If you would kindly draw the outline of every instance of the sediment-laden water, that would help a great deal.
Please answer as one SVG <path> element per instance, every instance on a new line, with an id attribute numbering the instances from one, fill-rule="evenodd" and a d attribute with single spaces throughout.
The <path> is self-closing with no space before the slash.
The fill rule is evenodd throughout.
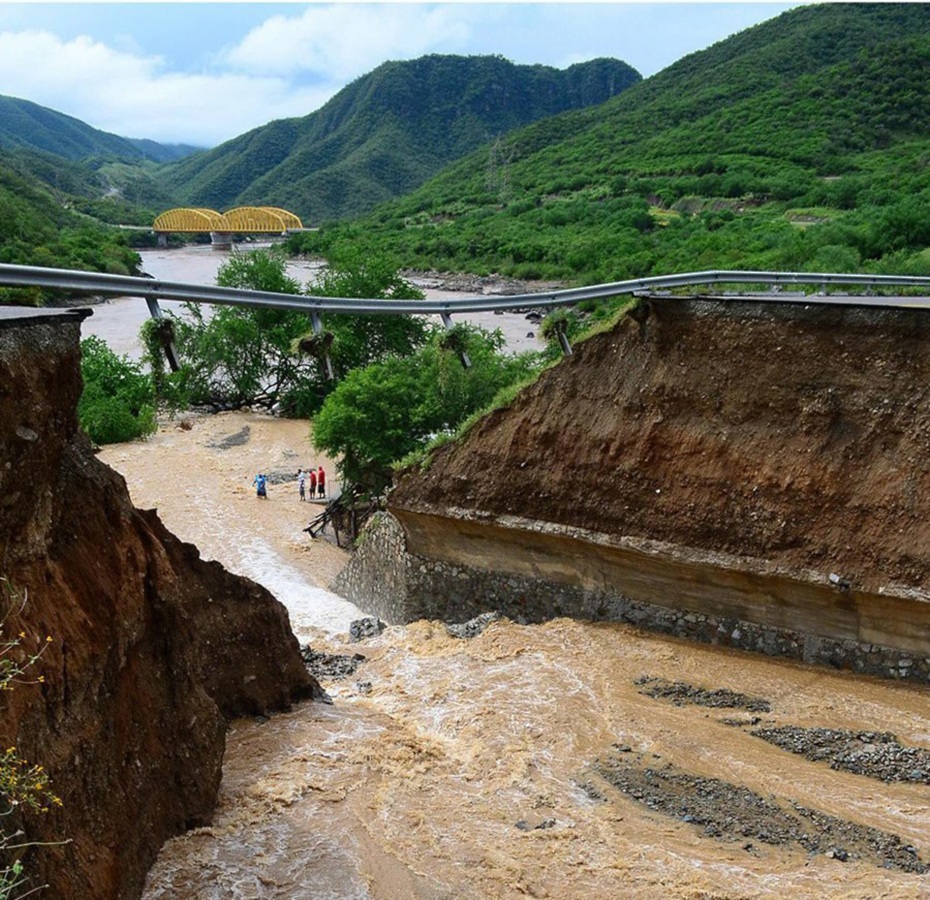
<path id="1" fill-rule="evenodd" d="M 232 570 L 267 585 L 287 607 L 296 634 L 318 652 L 366 657 L 347 678 L 322 678 L 333 704 L 307 703 L 274 718 L 236 721 L 230 731 L 215 823 L 167 843 L 149 877 L 144 898 L 279 898 L 283 900 L 585 898 L 930 898 L 930 777 L 919 753 L 888 752 L 889 743 L 866 735 L 890 732 L 904 749 L 930 750 L 929 690 L 649 635 L 625 626 L 558 621 L 533 627 L 498 620 L 472 640 L 456 639 L 435 621 L 392 628 L 362 643 L 348 644 L 348 624 L 363 612 L 327 589 L 347 558 L 345 551 L 301 531 L 320 507 L 297 500 L 296 468 L 323 465 L 333 480 L 334 463 L 312 449 L 308 423 L 243 412 L 179 417 L 146 442 L 107 447 L 100 456 L 125 476 L 136 506 L 155 507 L 171 530 Z M 126 298 L 97 307 L 83 331 L 103 335 L 118 352 L 138 356 L 136 333 L 147 312 L 143 301 Z M 224 255 L 203 247 L 145 253 L 145 269 L 159 278 L 210 283 Z M 534 328 L 520 317 L 487 315 L 489 327 L 502 326 L 513 348 Z M 838 732 L 858 772 L 831 766 L 830 747 Z M 258 470 L 274 476 L 267 501 L 257 499 L 250 483 Z M 888 766 L 909 766 L 902 781 L 891 777 Z"/>
<path id="2" fill-rule="evenodd" d="M 149 315 L 144 299 L 127 297 L 111 299 L 93 307 L 93 314 L 82 326 L 83 337 L 92 334 L 103 338 L 115 353 L 137 360 L 142 356 L 142 346 L 138 336 L 142 324 Z M 216 251 L 206 244 L 173 249 L 141 251 L 143 271 L 161 280 L 188 283 L 213 285 L 219 268 L 229 257 L 229 251 Z M 513 352 L 541 349 L 543 343 L 537 336 L 537 326 L 518 313 L 496 314 L 492 312 L 470 313 L 466 319 L 491 331 L 501 329 L 508 346 Z M 287 267 L 287 273 L 303 286 L 314 279 L 320 267 L 318 262 L 293 260 Z M 414 282 L 421 284 L 428 298 L 442 297 L 450 299 L 472 297 L 475 293 L 442 291 L 431 286 L 431 281 Z M 180 301 L 159 301 L 164 310 L 181 314 L 183 305 Z"/>
<path id="3" fill-rule="evenodd" d="M 238 720 L 229 733 L 219 805 L 213 825 L 169 841 L 149 877 L 145 898 L 378 898 L 735 898 L 916 898 L 930 896 L 930 876 L 919 872 L 930 859 L 930 787 L 925 780 L 883 781 L 806 758 L 752 733 L 775 727 L 893 733 L 902 746 L 930 749 L 928 690 L 649 635 L 624 626 L 558 620 L 539 627 L 496 621 L 471 641 L 451 637 L 440 622 L 389 628 L 378 637 L 350 645 L 344 631 L 356 610 L 325 589 L 345 559 L 344 552 L 299 530 L 311 515 L 292 484 L 271 485 L 268 501 L 258 501 L 249 485 L 257 466 L 274 473 L 321 462 L 310 448 L 308 424 L 237 412 L 169 423 L 150 442 L 109 447 L 100 455 L 126 476 L 135 504 L 157 507 L 169 528 L 213 557 L 277 590 L 301 638 L 319 651 L 366 656 L 349 677 L 322 681 L 334 704 L 308 703 L 269 720 Z M 792 834 L 786 818 L 811 824 L 806 836 Z M 859 741 L 857 753 L 879 752 L 882 745 Z M 735 706 L 701 705 L 726 701 L 733 694 Z"/>

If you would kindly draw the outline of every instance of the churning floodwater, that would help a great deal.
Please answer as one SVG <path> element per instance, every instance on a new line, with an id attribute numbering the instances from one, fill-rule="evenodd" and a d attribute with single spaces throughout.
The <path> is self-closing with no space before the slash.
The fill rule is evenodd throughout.
<path id="1" fill-rule="evenodd" d="M 124 475 L 136 506 L 156 508 L 170 530 L 215 560 L 268 586 L 284 602 L 301 641 L 322 652 L 364 656 L 351 676 L 322 681 L 334 704 L 308 702 L 270 719 L 238 719 L 229 730 L 219 802 L 213 823 L 168 842 L 150 873 L 143 897 L 201 900 L 507 900 L 530 897 L 570 900 L 617 898 L 817 898 L 929 898 L 930 875 L 884 866 L 851 842 L 854 832 L 896 837 L 924 862 L 930 859 L 930 787 L 920 782 L 887 783 L 786 752 L 752 734 L 757 726 L 789 726 L 893 733 L 905 746 L 930 749 L 930 706 L 927 687 L 895 683 L 640 632 L 630 626 L 558 620 L 535 627 L 499 620 L 471 641 L 452 637 L 438 621 L 390 627 L 378 637 L 350 645 L 345 631 L 360 611 L 327 589 L 349 556 L 328 539 L 312 539 L 301 529 L 320 507 L 299 501 L 294 482 L 271 483 L 267 501 L 257 500 L 250 482 L 258 468 L 284 474 L 318 464 L 335 473 L 333 462 L 312 449 L 309 424 L 245 411 L 166 420 L 152 440 L 106 447 L 100 457 Z M 623 791 L 604 776 L 604 760 L 637 760 L 643 772 L 687 774 L 717 804 L 721 821 L 746 822 L 733 831 L 690 812 L 665 810 L 648 791 Z M 738 692 L 768 702 L 766 712 L 710 708 L 651 697 L 644 687 L 665 682 Z M 815 810 L 817 821 L 841 823 L 822 846 L 777 837 L 766 816 L 775 807 L 786 815 Z M 223 255 L 199 248 L 184 252 L 206 267 Z M 146 269 L 159 277 L 193 281 L 191 274 L 158 271 L 146 256 Z M 142 321 L 145 302 L 130 299 L 105 305 L 134 304 Z M 868 740 L 856 752 L 875 752 Z"/>

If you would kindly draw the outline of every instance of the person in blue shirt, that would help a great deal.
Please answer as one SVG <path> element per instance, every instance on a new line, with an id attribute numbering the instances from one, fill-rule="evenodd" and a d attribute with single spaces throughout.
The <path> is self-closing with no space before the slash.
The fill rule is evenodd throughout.
<path id="1" fill-rule="evenodd" d="M 256 488 L 256 493 L 258 498 L 267 498 L 266 486 L 267 482 L 263 473 L 258 473 L 253 481 Z"/>

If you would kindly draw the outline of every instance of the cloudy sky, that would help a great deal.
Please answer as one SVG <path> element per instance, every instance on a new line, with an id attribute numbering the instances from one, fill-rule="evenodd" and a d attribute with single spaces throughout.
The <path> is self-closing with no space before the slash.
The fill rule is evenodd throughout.
<path id="1" fill-rule="evenodd" d="M 223 2 L 55 3 L 0 3 L 0 94 L 31 100 L 115 134 L 163 142 L 213 146 L 273 119 L 305 115 L 319 108 L 343 86 L 387 60 L 413 59 L 428 53 L 499 54 L 521 65 L 539 63 L 559 67 L 598 57 L 620 58 L 648 77 L 685 55 L 800 4 L 796 3 L 561 3 L 557 2 L 481 3 L 227 3 Z"/>

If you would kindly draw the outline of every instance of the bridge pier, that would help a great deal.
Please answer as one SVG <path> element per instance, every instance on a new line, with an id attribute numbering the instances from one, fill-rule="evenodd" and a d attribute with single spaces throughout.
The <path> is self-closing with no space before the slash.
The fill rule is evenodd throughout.
<path id="1" fill-rule="evenodd" d="M 166 249 L 168 246 L 168 234 L 165 232 L 156 232 L 157 242 L 157 247 L 160 249 Z"/>
<path id="2" fill-rule="evenodd" d="M 210 231 L 212 249 L 220 251 L 230 250 L 232 246 L 232 234 L 229 232 Z"/>

